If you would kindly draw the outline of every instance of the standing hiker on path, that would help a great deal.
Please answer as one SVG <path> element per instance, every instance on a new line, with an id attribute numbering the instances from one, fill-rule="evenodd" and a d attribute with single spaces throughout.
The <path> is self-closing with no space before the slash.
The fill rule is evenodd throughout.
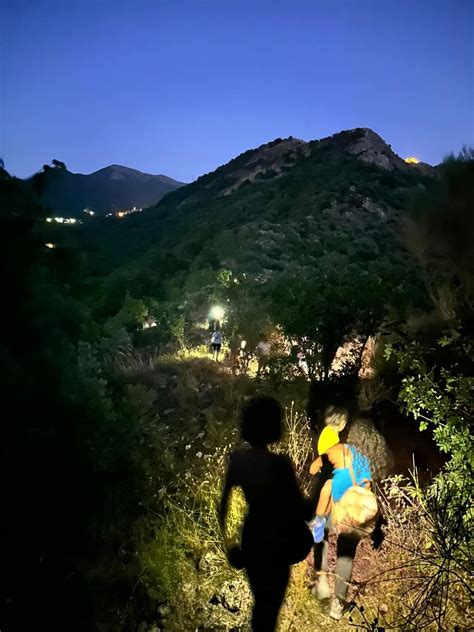
<path id="1" fill-rule="evenodd" d="M 219 515 L 221 527 L 225 535 L 225 522 L 229 496 L 233 487 L 241 487 L 247 500 L 248 510 L 243 527 L 240 546 L 231 548 L 228 555 L 230 564 L 238 568 L 245 568 L 254 598 L 252 628 L 253 632 L 273 632 L 276 626 L 279 610 L 283 601 L 290 574 L 290 565 L 306 558 L 312 547 L 312 537 L 306 523 L 311 517 L 311 503 L 301 495 L 290 459 L 285 455 L 272 453 L 267 446 L 280 440 L 282 434 L 280 405 L 272 397 L 259 397 L 251 400 L 243 407 L 241 433 L 242 438 L 250 444 L 249 448 L 237 450 L 231 453 L 221 500 Z"/>
<path id="2" fill-rule="evenodd" d="M 220 326 L 216 326 L 211 334 L 211 349 L 214 361 L 218 362 L 219 354 L 221 349 L 222 343 L 222 333 L 219 327 Z"/>
<path id="3" fill-rule="evenodd" d="M 266 337 L 263 333 L 260 333 L 260 338 L 256 348 L 258 364 L 257 372 L 256 376 L 260 377 L 261 373 L 265 372 L 269 362 L 271 353 L 271 343 Z"/>

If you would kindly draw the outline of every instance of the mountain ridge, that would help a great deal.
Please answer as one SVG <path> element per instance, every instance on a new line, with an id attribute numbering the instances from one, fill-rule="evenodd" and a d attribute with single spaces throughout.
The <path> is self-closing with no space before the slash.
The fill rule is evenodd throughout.
<path id="1" fill-rule="evenodd" d="M 46 168 L 46 185 L 42 197 L 42 201 L 52 214 L 73 217 L 81 217 L 85 208 L 99 215 L 104 215 L 110 212 L 136 207 L 142 208 L 156 203 L 168 193 L 184 185 L 184 184 L 164 175 L 156 175 L 145 173 L 122 165 L 114 164 L 95 171 L 89 174 L 75 173 L 68 170 L 63 163 L 55 160 L 55 166 Z"/>
<path id="2" fill-rule="evenodd" d="M 405 163 L 378 134 L 366 128 L 357 128 L 316 141 L 303 141 L 291 137 L 284 139 L 279 138 L 244 152 L 227 163 L 172 192 L 155 205 L 103 228 L 103 235 L 89 233 L 90 244 L 101 256 L 107 271 L 146 256 L 165 251 L 178 255 L 195 267 L 228 267 L 248 273 L 290 265 L 292 261 L 309 261 L 311 266 L 330 243 L 335 250 L 349 251 L 357 240 L 366 251 L 366 257 L 373 257 L 394 240 L 394 227 L 398 222 L 411 192 L 429 185 L 432 178 L 414 165 Z"/>

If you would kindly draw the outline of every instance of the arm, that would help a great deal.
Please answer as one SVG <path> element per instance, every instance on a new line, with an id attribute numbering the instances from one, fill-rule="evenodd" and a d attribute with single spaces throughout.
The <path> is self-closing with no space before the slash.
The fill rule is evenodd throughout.
<path id="1" fill-rule="evenodd" d="M 285 505 L 285 509 L 292 517 L 309 521 L 312 517 L 312 505 L 309 498 L 301 491 L 294 469 L 292 462 L 288 456 L 279 455 L 278 464 L 278 474 L 276 479 L 283 494 L 283 498 L 287 499 Z"/>
<path id="2" fill-rule="evenodd" d="M 321 463 L 321 467 L 311 483 L 310 499 L 313 515 L 316 510 L 316 507 L 318 503 L 322 489 L 327 480 L 331 479 L 334 468 L 327 455 L 328 454 L 324 454 L 320 457 L 314 463 L 319 460 Z"/>
<path id="3" fill-rule="evenodd" d="M 227 512 L 229 496 L 232 489 L 233 485 L 229 480 L 227 475 L 226 478 L 223 489 L 219 506 L 218 513 L 219 524 L 223 533 L 225 532 L 225 521 Z"/>
<path id="4" fill-rule="evenodd" d="M 234 453 L 232 453 L 229 458 L 229 462 L 227 470 L 224 484 L 219 506 L 218 511 L 218 520 L 223 534 L 225 537 L 225 523 L 230 493 L 233 487 L 238 484 L 235 477 L 235 468 Z"/>
<path id="5" fill-rule="evenodd" d="M 321 468 L 323 463 L 321 457 L 319 457 L 315 460 L 314 460 L 310 467 L 310 474 L 314 476 L 314 475 L 318 473 Z"/>

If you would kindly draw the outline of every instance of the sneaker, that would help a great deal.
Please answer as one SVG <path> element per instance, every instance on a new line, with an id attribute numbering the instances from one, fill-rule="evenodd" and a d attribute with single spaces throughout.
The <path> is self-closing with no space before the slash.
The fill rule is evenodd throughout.
<path id="1" fill-rule="evenodd" d="M 323 601 L 329 599 L 331 596 L 331 591 L 326 574 L 319 575 L 315 585 L 312 590 L 312 594 L 317 597 L 318 600 Z"/>
<path id="2" fill-rule="evenodd" d="M 319 543 L 323 541 L 324 537 L 324 533 L 326 522 L 326 518 L 323 516 L 317 516 L 308 524 L 311 530 L 313 535 L 313 539 L 315 543 Z"/>
<path id="3" fill-rule="evenodd" d="M 331 603 L 331 609 L 329 615 L 329 616 L 335 620 L 339 620 L 342 618 L 344 610 L 344 605 L 338 598 L 334 598 Z"/>

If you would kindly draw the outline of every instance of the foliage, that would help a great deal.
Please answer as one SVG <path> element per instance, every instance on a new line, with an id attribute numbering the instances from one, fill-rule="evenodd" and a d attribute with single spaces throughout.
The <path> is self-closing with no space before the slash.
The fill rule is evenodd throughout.
<path id="1" fill-rule="evenodd" d="M 445 320 L 454 320 L 465 317 L 473 308 L 474 278 L 474 250 L 472 246 L 474 235 L 474 217 L 472 211 L 474 204 L 474 163 L 473 150 L 466 149 L 456 158 L 452 157 L 440 167 L 440 176 L 434 187 L 415 199 L 411 215 L 405 219 L 404 240 L 420 262 L 424 272 L 424 279 L 440 317 Z"/>
<path id="2" fill-rule="evenodd" d="M 388 593 L 395 591 L 398 595 L 396 608 L 392 608 L 379 618 L 385 629 L 410 630 L 424 630 L 469 629 L 472 624 L 472 613 L 469 606 L 472 601 L 472 588 L 469 577 L 472 567 L 472 531 L 474 515 L 471 507 L 469 520 L 461 520 L 458 513 L 453 513 L 449 493 L 459 494 L 460 488 L 451 482 L 438 479 L 426 492 L 420 485 L 415 471 L 410 480 L 397 476 L 387 481 L 380 493 L 380 498 L 387 521 L 385 551 L 376 574 L 368 583 L 381 584 Z M 469 507 L 471 497 L 470 482 L 465 478 L 466 485 L 462 487 L 462 501 Z"/>
<path id="3" fill-rule="evenodd" d="M 415 419 L 419 419 L 420 429 L 424 430 L 430 426 L 440 450 L 448 454 L 450 458 L 447 466 L 450 471 L 462 474 L 472 474 L 474 464 L 472 450 L 473 441 L 472 426 L 473 411 L 472 407 L 474 383 L 473 374 L 474 362 L 471 339 L 463 334 L 462 329 L 450 329 L 437 340 L 434 345 L 425 346 L 418 341 L 413 341 L 395 352 L 400 368 L 404 375 L 400 399 Z M 389 348 L 388 353 L 394 353 Z"/>
<path id="4" fill-rule="evenodd" d="M 441 631 L 450 620 L 454 602 L 466 600 L 466 593 L 472 598 L 472 591 L 467 584 L 467 574 L 472 567 L 472 535 L 474 515 L 472 510 L 473 480 L 473 418 L 474 366 L 471 291 L 472 269 L 467 265 L 472 255 L 472 246 L 465 241 L 471 230 L 473 193 L 472 182 L 473 156 L 467 151 L 459 160 L 450 160 L 443 166 L 436 199 L 428 196 L 418 203 L 418 214 L 413 217 L 411 227 L 412 233 L 427 239 L 416 243 L 423 255 L 421 260 L 425 270 L 425 279 L 439 319 L 424 322 L 425 326 L 414 338 L 407 326 L 399 332 L 392 345 L 386 349 L 387 356 L 395 358 L 402 377 L 402 385 L 399 398 L 406 411 L 419 421 L 421 431 L 430 429 L 440 450 L 447 455 L 446 465 L 423 494 L 416 486 L 405 498 L 416 504 L 417 540 L 414 558 L 417 570 L 421 572 L 408 619 L 416 622 L 420 629 L 431 623 Z M 404 510 L 401 514 L 410 520 L 410 511 Z M 422 544 L 428 552 L 419 549 L 420 531 Z"/>
<path id="5" fill-rule="evenodd" d="M 72 234 L 48 224 L 36 198 L 47 178 L 63 176 L 64 166 L 59 160 L 27 185 L 0 172 L 6 256 L 12 274 L 4 291 L 13 308 L 6 313 L 8 334 L 1 344 L 1 363 L 7 377 L 4 407 L 16 413 L 2 428 L 4 478 L 16 481 L 4 501 L 6 515 L 12 516 L 5 567 L 12 579 L 16 568 L 31 572 L 31 586 L 10 582 L 6 609 L 28 629 L 45 621 L 51 630 L 64 628 L 64 615 L 75 612 L 75 629 L 86 630 L 98 625 L 127 630 L 149 617 L 171 631 L 210 625 L 222 629 L 245 625 L 250 604 L 245 579 L 227 566 L 215 511 L 228 450 L 236 444 L 237 415 L 245 398 L 264 386 L 288 404 L 300 397 L 286 412 L 287 433 L 279 449 L 289 452 L 303 484 L 311 451 L 306 418 L 300 411 L 307 392 L 306 376 L 298 378 L 298 351 L 302 351 L 312 376 L 327 374 L 338 345 L 355 336 L 365 337 L 377 332 L 390 308 L 402 313 L 413 305 L 426 306 L 426 296 L 413 263 L 397 239 L 397 227 L 407 194 L 421 182 L 430 190 L 434 183 L 412 171 L 386 172 L 328 146 L 311 145 L 304 151 L 294 142 L 277 140 L 260 151 L 247 152 L 226 166 L 165 198 L 159 207 L 116 223 L 85 224 Z M 462 321 L 429 341 L 401 338 L 392 352 L 404 376 L 402 398 L 408 411 L 431 424 L 440 448 L 450 455 L 446 477 L 420 503 L 413 515 L 428 524 L 435 504 L 451 527 L 465 496 L 465 473 L 473 473 L 469 452 L 471 408 L 472 339 L 466 315 L 470 300 L 470 279 L 444 270 L 428 288 L 431 296 L 439 296 L 445 280 L 457 297 L 454 312 Z M 234 377 L 207 359 L 205 319 L 212 304 L 225 306 L 224 337 L 241 334 L 253 348 L 261 331 L 272 335 L 278 352 L 269 367 L 269 378 L 259 384 L 245 375 Z M 304 564 L 296 569 L 282 617 L 289 627 L 322 626 L 323 617 L 309 595 Z M 430 550 L 449 575 L 462 561 L 458 533 L 442 532 Z M 238 496 L 232 505 L 230 540 L 235 539 L 245 506 Z M 466 248 L 452 269 L 461 269 L 469 258 Z M 458 527 L 466 528 L 473 516 L 466 511 Z M 76 239 L 89 261 L 70 246 Z M 141 330 L 145 320 L 152 319 L 157 327 Z M 249 164 L 263 174 L 254 180 Z M 57 248 L 45 249 L 53 234 Z M 454 559 L 447 572 L 444 556 Z M 57 595 L 52 613 L 50 595 Z"/>
<path id="6" fill-rule="evenodd" d="M 376 334 L 385 314 L 386 293 L 389 287 L 392 298 L 398 298 L 398 308 L 411 299 L 390 274 L 390 269 L 383 271 L 375 266 L 365 269 L 345 259 L 339 260 L 322 256 L 317 276 L 312 276 L 310 272 L 289 268 L 269 288 L 269 309 L 287 336 L 295 345 L 295 351 L 302 353 L 307 364 L 309 375 L 313 377 L 326 378 L 338 348 L 349 340 L 360 337 L 365 341 L 371 335 Z M 362 355 L 356 353 L 346 370 L 359 371 Z"/>

